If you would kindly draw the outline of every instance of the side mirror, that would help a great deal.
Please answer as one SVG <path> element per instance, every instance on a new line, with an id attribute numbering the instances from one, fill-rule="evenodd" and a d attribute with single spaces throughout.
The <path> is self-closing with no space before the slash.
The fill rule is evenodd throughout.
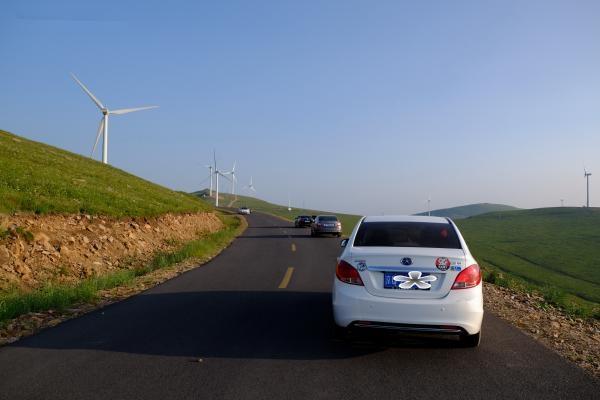
<path id="1" fill-rule="evenodd" d="M 346 247 L 348 243 L 349 239 L 346 238 L 346 239 L 341 240 L 340 245 L 340 247 Z"/>

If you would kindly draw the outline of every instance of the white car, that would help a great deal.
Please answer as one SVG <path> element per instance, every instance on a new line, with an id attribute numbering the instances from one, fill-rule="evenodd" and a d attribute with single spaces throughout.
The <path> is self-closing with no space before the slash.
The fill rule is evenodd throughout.
<path id="1" fill-rule="evenodd" d="M 251 213 L 250 209 L 247 207 L 243 206 L 238 209 L 238 213 L 241 214 L 250 215 Z"/>
<path id="2" fill-rule="evenodd" d="M 458 335 L 462 344 L 467 347 L 479 346 L 483 313 L 482 277 L 479 266 L 471 254 L 456 225 L 449 219 L 438 217 L 414 216 L 370 216 L 361 218 L 348 239 L 344 239 L 341 244 L 344 249 L 338 260 L 332 295 L 334 319 L 339 331 L 348 328 L 374 328 L 413 332 L 452 334 Z"/>

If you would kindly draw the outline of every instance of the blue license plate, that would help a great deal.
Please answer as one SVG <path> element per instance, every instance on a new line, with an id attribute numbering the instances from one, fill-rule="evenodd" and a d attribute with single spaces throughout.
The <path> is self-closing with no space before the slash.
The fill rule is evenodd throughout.
<path id="1" fill-rule="evenodd" d="M 408 277 L 408 272 L 384 272 L 384 288 L 387 289 L 415 290 L 431 290 L 429 289 L 419 289 L 415 284 L 409 289 L 401 289 L 400 287 L 401 281 L 395 281 L 393 278 L 400 275 L 403 276 Z M 422 273 L 421 276 L 424 277 L 430 275 L 429 273 Z"/>

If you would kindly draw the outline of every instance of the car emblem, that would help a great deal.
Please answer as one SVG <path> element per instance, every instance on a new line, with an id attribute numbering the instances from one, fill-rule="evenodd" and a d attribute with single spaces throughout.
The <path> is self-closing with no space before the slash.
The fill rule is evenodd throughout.
<path id="1" fill-rule="evenodd" d="M 412 259 L 408 257 L 404 257 L 406 258 L 402 258 L 401 262 L 402 264 L 403 265 L 407 266 L 412 265 Z"/>
<path id="2" fill-rule="evenodd" d="M 357 261 L 357 267 L 358 271 L 365 271 L 367 269 L 367 265 L 365 261 L 361 260 L 358 260 L 360 261 Z"/>
<path id="3" fill-rule="evenodd" d="M 400 275 L 394 276 L 393 280 L 397 282 L 402 282 L 398 285 L 400 289 L 410 289 L 414 286 L 416 286 L 420 289 L 427 289 L 431 288 L 431 284 L 429 283 L 437 280 L 437 276 L 430 275 L 422 276 L 422 273 L 419 271 L 409 271 L 408 276 Z"/>
<path id="4" fill-rule="evenodd" d="M 448 258 L 442 257 L 440 257 L 435 260 L 435 267 L 442 271 L 446 271 L 450 268 L 451 264 L 450 260 Z"/>

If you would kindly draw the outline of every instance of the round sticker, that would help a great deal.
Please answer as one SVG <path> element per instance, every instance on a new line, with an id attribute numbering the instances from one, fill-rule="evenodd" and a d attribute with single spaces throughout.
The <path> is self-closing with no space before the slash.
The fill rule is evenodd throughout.
<path id="1" fill-rule="evenodd" d="M 444 271 L 448 270 L 450 268 L 451 264 L 450 260 L 448 258 L 442 257 L 436 258 L 435 265 L 439 270 Z"/>

